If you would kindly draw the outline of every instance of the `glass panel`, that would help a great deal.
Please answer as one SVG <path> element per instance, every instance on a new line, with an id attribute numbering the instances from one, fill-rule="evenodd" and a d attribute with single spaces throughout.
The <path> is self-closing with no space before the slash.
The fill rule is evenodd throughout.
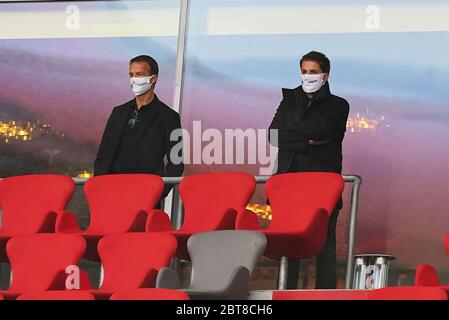
<path id="1" fill-rule="evenodd" d="M 298 63 L 301 56 L 312 50 L 323 51 L 331 60 L 330 88 L 333 93 L 348 99 L 351 109 L 344 145 L 344 174 L 354 173 L 363 176 L 356 246 L 356 252 L 379 252 L 393 254 L 397 259 L 392 263 L 390 277 L 393 283 L 413 284 L 413 269 L 421 262 L 431 262 L 442 271 L 447 265 L 447 258 L 442 248 L 443 237 L 449 230 L 449 203 L 446 194 L 449 187 L 449 154 L 444 142 L 449 135 L 449 92 L 446 88 L 449 80 L 449 21 L 447 17 L 449 5 L 441 1 L 358 1 L 354 0 L 340 1 L 323 0 L 319 1 L 193 0 L 190 7 L 182 112 L 183 125 L 193 137 L 195 129 L 194 120 L 198 132 L 213 128 L 224 136 L 224 129 L 264 129 L 268 127 L 282 98 L 281 87 L 294 88 L 300 84 Z M 196 161 L 193 157 L 188 158 L 187 174 L 215 170 L 244 170 L 258 175 L 262 166 L 260 158 L 254 164 L 246 158 L 243 164 L 223 164 L 230 151 L 221 146 L 220 162 L 207 165 L 204 155 L 206 147 L 211 144 L 211 136 L 204 135 L 202 145 L 203 157 Z M 343 286 L 345 263 L 349 197 L 345 195 L 345 207 L 340 215 L 337 231 L 338 254 L 340 265 L 339 287 Z M 263 204 L 266 198 L 260 188 L 252 202 Z M 305 286 L 314 287 L 313 280 Z"/>
<path id="2" fill-rule="evenodd" d="M 158 62 L 161 70 L 156 91 L 161 100 L 171 105 L 173 96 L 180 0 L 162 1 L 119 1 L 15 3 L 0 3 L 0 145 L 2 156 L 0 162 L 0 176 L 45 172 L 63 173 L 72 176 L 87 176 L 92 172 L 93 162 L 106 121 L 113 107 L 132 99 L 133 95 L 129 87 L 128 64 L 130 58 L 142 54 L 152 55 Z"/>

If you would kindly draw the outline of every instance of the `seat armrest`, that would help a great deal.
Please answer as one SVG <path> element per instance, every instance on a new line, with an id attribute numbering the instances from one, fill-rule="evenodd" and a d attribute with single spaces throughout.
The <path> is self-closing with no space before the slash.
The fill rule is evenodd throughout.
<path id="1" fill-rule="evenodd" d="M 54 211 L 49 211 L 43 218 L 41 222 L 37 225 L 39 225 L 38 233 L 53 233 L 55 232 L 55 228 L 58 212 Z"/>
<path id="2" fill-rule="evenodd" d="M 230 277 L 226 287 L 224 288 L 223 293 L 224 293 L 223 298 L 229 300 L 246 300 L 248 296 L 250 279 L 251 278 L 250 271 L 246 267 L 242 266 L 237 266 L 234 270 Z"/>
<path id="3" fill-rule="evenodd" d="M 415 286 L 441 286 L 436 269 L 432 266 L 427 264 L 421 264 L 417 267 L 415 275 Z"/>
<path id="4" fill-rule="evenodd" d="M 172 231 L 174 230 L 171 224 L 168 214 L 163 211 L 163 210 L 154 209 L 149 212 L 148 217 L 146 223 L 145 231 L 148 232 L 153 232 Z"/>
<path id="5" fill-rule="evenodd" d="M 188 288 L 184 290 L 190 296 L 192 300 L 246 300 L 249 292 L 250 274 L 249 270 L 245 267 L 241 266 L 237 266 L 230 275 L 228 280 L 225 285 L 221 289 L 217 289 L 209 290 L 205 288 L 192 289 Z"/>
<path id="6" fill-rule="evenodd" d="M 72 212 L 66 211 L 61 211 L 57 213 L 55 227 L 55 232 L 58 233 L 58 232 L 63 233 L 79 233 L 83 232 L 79 227 L 77 220 L 77 218 Z"/>
<path id="7" fill-rule="evenodd" d="M 148 213 L 146 210 L 142 209 L 138 211 L 134 220 L 132 224 L 128 229 L 128 232 L 145 232 L 147 219 L 148 219 Z"/>
<path id="8" fill-rule="evenodd" d="M 159 271 L 157 275 L 156 282 L 156 288 L 177 289 L 181 289 L 181 282 L 177 273 L 175 270 L 167 267 L 162 267 Z"/>
<path id="9" fill-rule="evenodd" d="M 247 209 L 242 209 L 237 215 L 235 225 L 235 229 L 240 230 L 261 230 L 261 228 L 258 221 L 257 215 L 252 211 Z"/>

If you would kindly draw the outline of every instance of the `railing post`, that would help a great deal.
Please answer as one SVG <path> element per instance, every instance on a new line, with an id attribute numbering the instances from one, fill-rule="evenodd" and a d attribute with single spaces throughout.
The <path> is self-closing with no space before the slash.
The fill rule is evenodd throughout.
<path id="1" fill-rule="evenodd" d="M 288 257 L 284 256 L 283 255 L 280 259 L 279 263 L 278 274 L 278 282 L 277 289 L 280 290 L 285 290 L 287 289 L 288 269 Z"/>
<path id="2" fill-rule="evenodd" d="M 356 232 L 357 216 L 359 200 L 359 192 L 362 181 L 361 177 L 356 175 L 350 176 L 353 183 L 351 192 L 350 211 L 349 233 L 348 238 L 348 254 L 346 271 L 345 284 L 345 289 L 350 289 L 351 287 L 353 272 L 354 256 L 355 242 Z"/>

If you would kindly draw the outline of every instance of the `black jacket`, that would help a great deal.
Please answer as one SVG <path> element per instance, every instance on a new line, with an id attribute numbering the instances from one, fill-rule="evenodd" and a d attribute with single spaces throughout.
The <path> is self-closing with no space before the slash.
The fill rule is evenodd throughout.
<path id="1" fill-rule="evenodd" d="M 294 172 L 332 172 L 341 173 L 342 167 L 342 142 L 344 137 L 349 110 L 349 105 L 346 100 L 330 93 L 328 82 L 310 100 L 300 86 L 294 89 L 283 89 L 283 98 L 270 125 L 269 129 L 278 129 L 278 143 L 270 139 L 270 143 L 279 147 L 277 173 Z M 309 145 L 309 139 L 323 141 L 329 140 L 329 142 L 319 145 Z"/>
<path id="2" fill-rule="evenodd" d="M 181 128 L 179 114 L 162 102 L 155 96 L 155 101 L 151 105 L 152 110 L 137 141 L 141 140 L 146 141 L 145 144 L 137 143 L 136 151 L 141 161 L 140 169 L 138 173 L 147 173 L 156 174 L 162 176 L 181 176 L 184 169 L 183 163 L 175 164 L 170 157 L 170 152 L 173 146 L 182 140 L 182 137 L 176 141 L 170 141 L 170 135 L 173 129 Z M 127 125 L 133 106 L 135 106 L 135 99 L 114 108 L 107 122 L 94 164 L 94 175 L 97 176 L 111 173 L 112 165 L 124 131 Z M 164 157 L 167 157 L 167 164 L 164 163 Z M 167 187 L 164 194 L 168 192 Z"/>

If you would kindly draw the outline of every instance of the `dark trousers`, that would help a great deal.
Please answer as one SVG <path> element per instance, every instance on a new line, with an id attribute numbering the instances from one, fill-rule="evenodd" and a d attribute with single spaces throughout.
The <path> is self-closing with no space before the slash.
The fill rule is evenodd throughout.
<path id="1" fill-rule="evenodd" d="M 316 289 L 335 289 L 337 285 L 337 272 L 336 249 L 336 225 L 338 214 L 340 209 L 335 209 L 332 213 L 330 219 L 329 219 L 327 239 L 324 246 L 316 257 Z M 288 262 L 287 289 L 296 289 L 298 284 L 299 274 L 300 260 L 293 260 L 289 259 Z"/>

